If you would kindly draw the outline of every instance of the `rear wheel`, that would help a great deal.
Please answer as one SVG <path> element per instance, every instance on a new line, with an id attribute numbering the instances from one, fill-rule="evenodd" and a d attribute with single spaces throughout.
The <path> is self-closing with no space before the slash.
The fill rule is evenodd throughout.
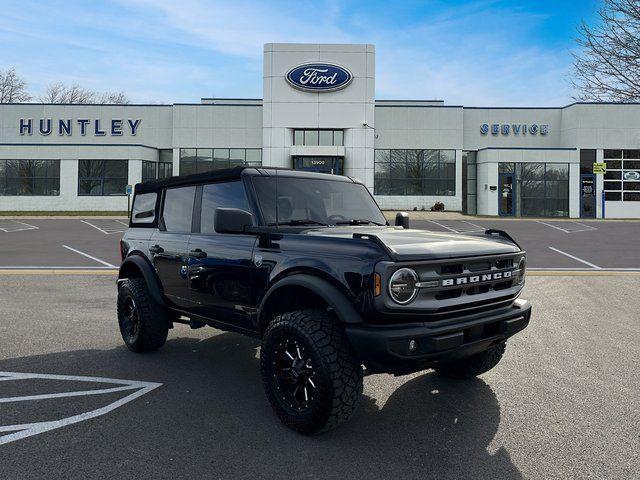
<path id="1" fill-rule="evenodd" d="M 123 339 L 129 349 L 136 352 L 144 352 L 157 350 L 164 345 L 167 337 L 169 324 L 166 310 L 155 303 L 151 298 L 144 280 L 135 278 L 125 280 L 120 286 L 118 293 L 117 308 L 119 328 Z"/>
<path id="2" fill-rule="evenodd" d="M 332 429 L 347 420 L 355 410 L 363 390 L 363 375 L 362 368 L 352 351 L 341 326 L 329 312 L 318 310 L 301 310 L 282 314 L 274 318 L 266 331 L 261 350 L 261 370 L 264 387 L 271 405 L 282 422 L 291 429 L 308 434 Z"/>
<path id="3" fill-rule="evenodd" d="M 459 360 L 442 364 L 434 369 L 437 373 L 447 377 L 459 379 L 473 378 L 490 370 L 498 364 L 504 354 L 507 344 L 503 342 L 484 351 Z"/>

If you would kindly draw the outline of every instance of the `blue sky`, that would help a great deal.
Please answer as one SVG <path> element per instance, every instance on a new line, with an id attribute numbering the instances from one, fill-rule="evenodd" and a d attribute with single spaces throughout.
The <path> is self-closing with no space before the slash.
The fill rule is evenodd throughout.
<path id="1" fill-rule="evenodd" d="M 576 27 L 582 18 L 592 22 L 600 0 L 553 1 L 543 0 L 499 0 L 398 2 L 384 1 L 265 1 L 157 0 L 59 1 L 3 0 L 0 21 L 0 70 L 12 66 L 28 81 L 31 91 L 38 96 L 50 82 L 76 83 L 95 90 L 125 90 L 134 102 L 198 102 L 201 97 L 262 97 L 262 44 L 270 42 L 371 43 L 376 45 L 376 99 L 415 98 L 444 99 L 446 103 L 473 106 L 504 105 L 550 106 L 570 103 L 572 95 L 569 80 Z"/>

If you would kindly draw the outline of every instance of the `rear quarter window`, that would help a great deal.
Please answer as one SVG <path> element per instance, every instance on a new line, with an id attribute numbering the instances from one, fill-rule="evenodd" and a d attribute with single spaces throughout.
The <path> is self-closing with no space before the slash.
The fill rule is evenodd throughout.
<path id="1" fill-rule="evenodd" d="M 172 188 L 165 190 L 164 203 L 162 217 L 167 232 L 182 233 L 187 233 L 191 232 L 192 218 L 196 186 L 188 186 L 190 187 Z"/>
<path id="2" fill-rule="evenodd" d="M 134 199 L 131 216 L 131 222 L 134 224 L 150 224 L 154 222 L 156 218 L 156 210 L 155 210 L 157 199 L 157 193 L 153 192 L 154 193 L 148 193 L 136 195 Z"/>

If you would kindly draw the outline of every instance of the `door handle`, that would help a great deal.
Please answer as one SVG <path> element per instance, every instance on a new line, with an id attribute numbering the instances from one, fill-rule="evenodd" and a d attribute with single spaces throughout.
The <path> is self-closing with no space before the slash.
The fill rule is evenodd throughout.
<path id="1" fill-rule="evenodd" d="M 164 251 L 164 249 L 158 245 L 153 245 L 155 246 L 149 247 L 149 252 L 153 254 L 157 254 L 165 252 Z"/>
<path id="2" fill-rule="evenodd" d="M 202 259 L 207 257 L 207 253 L 198 248 L 194 249 L 189 252 L 189 257 L 191 258 Z"/>

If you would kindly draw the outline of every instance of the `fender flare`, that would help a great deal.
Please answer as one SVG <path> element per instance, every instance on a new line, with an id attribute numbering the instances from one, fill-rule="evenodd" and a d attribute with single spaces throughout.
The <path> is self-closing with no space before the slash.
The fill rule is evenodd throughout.
<path id="1" fill-rule="evenodd" d="M 265 307 L 268 303 L 271 296 L 283 287 L 291 286 L 302 287 L 311 291 L 323 299 L 334 311 L 339 321 L 348 324 L 355 324 L 364 323 L 360 315 L 345 295 L 335 286 L 325 279 L 313 275 L 300 273 L 287 276 L 280 280 L 270 287 L 259 306 L 258 317 L 258 327 L 261 328 L 265 321 Z"/>
<path id="2" fill-rule="evenodd" d="M 121 280 L 129 278 L 124 272 L 126 269 L 133 267 L 140 271 L 152 298 L 158 305 L 166 306 L 163 296 L 161 285 L 153 268 L 149 261 L 140 255 L 131 255 L 122 262 L 119 270 L 118 279 L 118 286 Z"/>

